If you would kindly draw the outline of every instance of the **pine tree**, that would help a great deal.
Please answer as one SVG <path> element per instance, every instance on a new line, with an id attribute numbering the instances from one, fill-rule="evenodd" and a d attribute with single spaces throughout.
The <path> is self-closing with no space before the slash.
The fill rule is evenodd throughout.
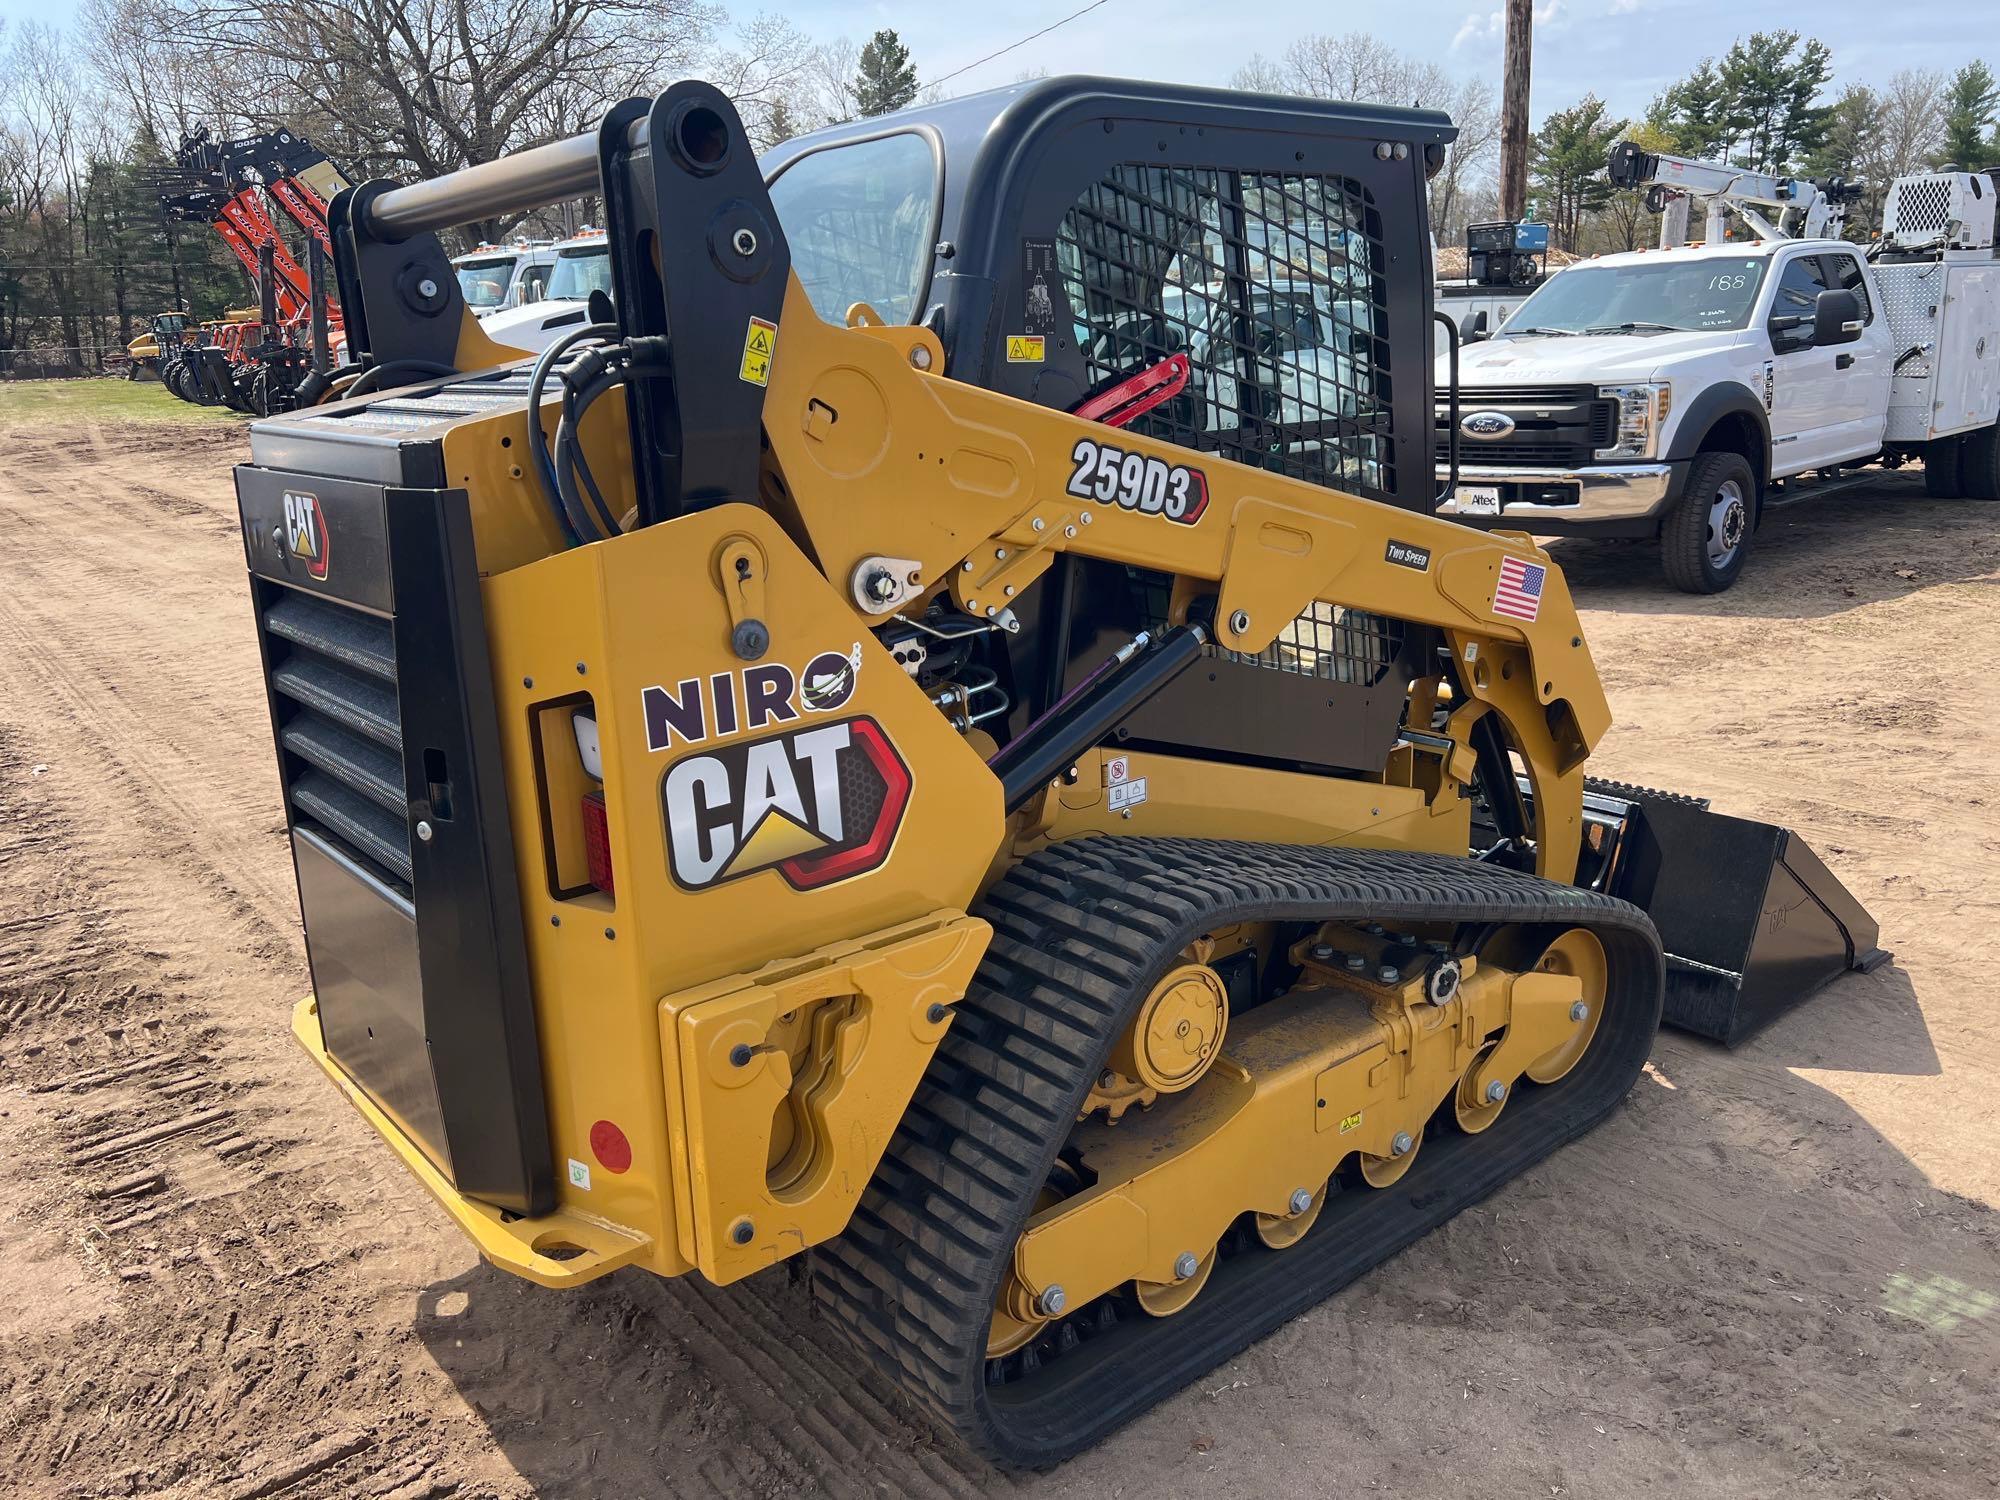
<path id="1" fill-rule="evenodd" d="M 1719 75 L 1724 91 L 1724 121 L 1736 148 L 1734 158 L 1738 164 L 1761 172 L 1781 172 L 1817 147 L 1825 132 L 1829 108 L 1816 102 L 1832 73 L 1830 53 L 1822 42 L 1808 38 L 1801 47 L 1798 31 L 1757 32 L 1733 45 L 1720 64 Z"/>
<path id="2" fill-rule="evenodd" d="M 1655 102 L 1649 113 L 1649 121 L 1669 135 L 1674 153 L 1700 158 L 1715 156 L 1727 142 L 1725 87 L 1713 58 L 1705 58 L 1685 79 L 1667 89 Z"/>
<path id="3" fill-rule="evenodd" d="M 860 53 L 856 80 L 849 89 L 861 117 L 880 116 L 903 108 L 914 100 L 918 91 L 917 75 L 908 51 L 892 28 L 877 31 Z"/>
<path id="4" fill-rule="evenodd" d="M 1605 119 L 1606 103 L 1589 94 L 1574 107 L 1549 114 L 1531 142 L 1531 181 L 1548 219 L 1557 248 L 1575 250 L 1583 217 L 1604 207 L 1613 191 L 1605 170 L 1610 149 L 1626 129 L 1626 121 Z"/>
<path id="5" fill-rule="evenodd" d="M 1938 159 L 1938 165 L 1951 164 L 1968 171 L 1980 169 L 2000 155 L 2000 139 L 1989 139 L 1985 131 L 2000 113 L 2000 82 L 1984 62 L 1975 59 L 1961 67 L 1952 77 L 1945 99 L 1945 136 Z"/>

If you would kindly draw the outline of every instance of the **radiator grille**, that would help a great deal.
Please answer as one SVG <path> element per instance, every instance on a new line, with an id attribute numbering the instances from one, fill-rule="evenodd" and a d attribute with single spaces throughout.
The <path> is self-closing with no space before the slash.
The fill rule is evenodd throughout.
<path id="1" fill-rule="evenodd" d="M 389 621 L 324 599 L 280 590 L 263 612 L 285 788 L 296 828 L 328 843 L 407 902 L 412 871 L 392 628 Z"/>
<path id="2" fill-rule="evenodd" d="M 1616 402 L 1599 396 L 1592 386 L 1473 387 L 1460 391 L 1460 420 L 1476 412 L 1499 411 L 1513 419 L 1516 427 L 1498 440 L 1480 440 L 1461 434 L 1458 457 L 1463 465 L 1574 466 L 1592 463 L 1598 450 L 1609 447 L 1616 440 Z M 1442 465 L 1450 460 L 1449 406 L 1441 403 L 1436 412 L 1435 460 Z"/>
<path id="3" fill-rule="evenodd" d="M 1193 374 L 1187 390 L 1132 424 L 1148 436 L 1321 484 L 1388 498 L 1394 493 L 1390 353 L 1382 223 L 1371 197 L 1356 180 L 1337 176 L 1261 174 L 1189 166 L 1121 164 L 1085 191 L 1064 217 L 1057 238 L 1058 266 L 1092 387 L 1116 382 L 1179 352 L 1188 355 Z"/>

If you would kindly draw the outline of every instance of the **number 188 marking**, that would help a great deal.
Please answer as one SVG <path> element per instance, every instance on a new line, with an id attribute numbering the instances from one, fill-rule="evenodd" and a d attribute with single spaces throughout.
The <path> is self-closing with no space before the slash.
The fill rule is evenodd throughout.
<path id="1" fill-rule="evenodd" d="M 1083 438 L 1076 443 L 1071 456 L 1074 467 L 1065 491 L 1075 498 L 1110 503 L 1147 515 L 1160 515 L 1179 524 L 1194 525 L 1205 509 L 1209 499 L 1205 475 L 1199 470 Z"/>

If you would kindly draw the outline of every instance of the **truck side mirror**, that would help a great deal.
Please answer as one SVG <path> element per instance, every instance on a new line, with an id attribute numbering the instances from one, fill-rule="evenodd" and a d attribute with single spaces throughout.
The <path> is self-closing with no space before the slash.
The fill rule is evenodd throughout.
<path id="1" fill-rule="evenodd" d="M 1485 310 L 1481 310 L 1475 314 L 1466 327 L 1461 342 L 1467 344 L 1485 341 L 1489 336 L 1489 313 Z"/>
<path id="2" fill-rule="evenodd" d="M 1859 297 L 1852 289 L 1836 288 L 1819 292 L 1815 302 L 1814 329 L 1814 344 L 1821 347 L 1851 343 L 1860 338 L 1864 325 Z"/>

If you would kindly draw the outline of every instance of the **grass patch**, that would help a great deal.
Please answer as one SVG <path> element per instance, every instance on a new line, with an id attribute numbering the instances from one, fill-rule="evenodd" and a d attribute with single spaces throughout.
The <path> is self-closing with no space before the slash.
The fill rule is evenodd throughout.
<path id="1" fill-rule="evenodd" d="M 179 400 L 156 381 L 132 382 L 114 377 L 61 380 L 0 380 L 0 431 L 30 426 L 63 425 L 92 420 L 186 425 L 241 424 L 248 419 L 225 408 L 200 407 Z"/>

